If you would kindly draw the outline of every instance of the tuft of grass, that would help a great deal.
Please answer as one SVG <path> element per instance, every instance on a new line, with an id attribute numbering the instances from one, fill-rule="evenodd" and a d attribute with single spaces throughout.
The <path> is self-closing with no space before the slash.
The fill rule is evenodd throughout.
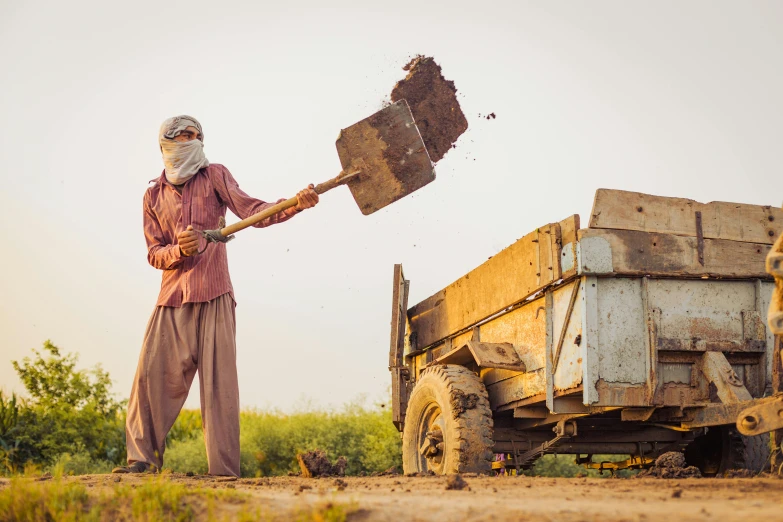
<path id="1" fill-rule="evenodd" d="M 223 520 L 220 512 L 225 505 L 240 504 L 242 508 L 230 519 L 257 520 L 262 518 L 259 510 L 252 511 L 244 505 L 250 496 L 228 489 L 189 488 L 169 481 L 164 474 L 145 481 L 136 487 L 125 485 L 120 485 L 107 492 L 89 494 L 87 488 L 79 483 L 66 481 L 59 477 L 43 482 L 20 477 L 12 479 L 10 485 L 0 491 L 0 520 L 24 522 L 100 522 L 119 521 L 162 522 L 189 522 L 195 520 L 199 514 L 206 513 L 206 520 Z"/>
<path id="2" fill-rule="evenodd" d="M 74 483 L 66 483 L 59 479 L 45 483 L 39 483 L 19 477 L 11 480 L 11 485 L 0 491 L 0 520 L 25 522 L 52 521 L 75 522 L 85 520 L 97 520 L 88 518 L 89 512 L 89 498 L 86 489 L 83 485 Z"/>
<path id="3" fill-rule="evenodd" d="M 356 506 L 333 502 L 327 502 L 325 503 L 316 505 L 310 508 L 299 510 L 296 515 L 295 522 L 345 522 L 350 514 L 356 511 Z"/>

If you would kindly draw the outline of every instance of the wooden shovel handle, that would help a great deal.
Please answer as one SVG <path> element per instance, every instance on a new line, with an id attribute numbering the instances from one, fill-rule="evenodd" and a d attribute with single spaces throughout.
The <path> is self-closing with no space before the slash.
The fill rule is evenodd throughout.
<path id="1" fill-rule="evenodd" d="M 231 225 L 226 226 L 220 230 L 221 234 L 226 237 L 234 233 L 249 227 L 298 204 L 298 198 L 294 197 L 276 204 L 260 212 Z M 347 173 L 343 171 L 337 176 L 327 181 L 316 186 L 314 190 L 317 194 L 321 195 L 330 190 L 346 183 L 355 176 L 359 174 L 359 171 Z"/>

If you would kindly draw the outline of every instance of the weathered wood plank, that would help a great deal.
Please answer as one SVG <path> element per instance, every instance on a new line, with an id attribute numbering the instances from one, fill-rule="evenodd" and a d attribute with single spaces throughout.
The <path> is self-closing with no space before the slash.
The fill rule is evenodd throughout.
<path id="1" fill-rule="evenodd" d="M 695 237 L 698 235 L 696 212 L 701 212 L 701 222 L 704 239 L 718 239 L 767 244 L 772 244 L 777 236 L 783 232 L 783 210 L 775 207 L 723 202 L 700 203 L 689 199 L 657 196 L 617 190 L 599 189 L 596 193 L 589 228 L 644 231 Z"/>
<path id="2" fill-rule="evenodd" d="M 408 310 L 412 332 L 416 335 L 416 344 L 418 349 L 427 347 L 450 335 L 470 326 L 513 304 L 517 303 L 554 281 L 556 270 L 554 260 L 559 260 L 561 246 L 550 237 L 556 232 L 554 223 L 540 228 L 525 236 L 452 284 Z M 564 229 L 569 235 L 578 228 L 578 216 L 572 216 L 557 224 L 563 234 Z"/>
<path id="3" fill-rule="evenodd" d="M 520 374 L 513 377 L 496 382 L 487 386 L 490 403 L 493 409 L 512 402 L 541 394 L 545 391 L 545 368 L 534 371 Z"/>
<path id="4" fill-rule="evenodd" d="M 406 314 L 409 286 L 409 281 L 405 280 L 401 264 L 395 264 L 393 279 L 393 296 L 391 326 L 391 341 L 389 359 L 389 369 L 392 375 L 392 412 L 393 422 L 400 430 L 404 419 L 408 399 L 407 392 L 406 379 L 404 373 L 407 369 L 403 364 L 404 339 L 406 328 Z"/>
<path id="5" fill-rule="evenodd" d="M 711 276 L 731 278 L 770 278 L 765 269 L 765 259 L 772 246 L 755 243 L 717 239 L 704 239 L 703 266 L 699 259 L 696 237 L 625 230 L 583 229 L 579 232 L 582 267 L 584 273 L 594 274 L 609 273 L 635 275 L 672 276 Z"/>

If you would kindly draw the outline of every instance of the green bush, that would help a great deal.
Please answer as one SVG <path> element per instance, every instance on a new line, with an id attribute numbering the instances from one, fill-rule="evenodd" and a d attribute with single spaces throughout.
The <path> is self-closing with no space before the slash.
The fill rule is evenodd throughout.
<path id="1" fill-rule="evenodd" d="M 166 450 L 164 454 L 164 462 L 165 468 L 180 472 L 192 472 L 198 474 L 207 474 L 208 468 L 205 445 L 202 437 L 200 437 L 173 442 Z"/>
<path id="2" fill-rule="evenodd" d="M 354 403 L 339 411 L 303 411 L 289 414 L 251 410 L 243 412 L 240 419 L 241 472 L 243 476 L 265 476 L 282 475 L 299 470 L 295 454 L 315 449 L 323 449 L 332 460 L 344 455 L 348 462 L 346 474 L 357 474 L 362 471 L 369 473 L 385 470 L 393 466 L 401 467 L 401 451 L 400 436 L 391 422 L 391 413 L 383 408 L 370 408 Z M 202 436 L 194 437 L 194 432 L 189 432 L 189 436 L 173 440 L 164 457 L 164 466 L 174 471 L 204 473 L 207 469 L 206 453 Z M 180 416 L 188 420 L 183 421 L 183 425 L 196 425 L 191 418 L 199 412 L 184 410 Z"/>
<path id="3" fill-rule="evenodd" d="M 115 463 L 105 460 L 96 460 L 86 451 L 83 449 L 72 453 L 62 453 L 49 468 L 49 471 L 56 475 L 76 475 L 95 474 L 110 473 Z"/>
<path id="4" fill-rule="evenodd" d="M 111 380 L 108 374 L 98 366 L 90 370 L 76 370 L 77 357 L 73 354 L 61 355 L 59 348 L 46 340 L 42 351 L 33 350 L 34 357 L 11 362 L 30 397 L 22 402 L 13 395 L 8 399 L 0 393 L 0 458 L 6 473 L 19 472 L 28 462 L 46 467 L 54 465 L 65 454 L 73 455 L 84 453 L 95 463 L 120 463 L 125 459 L 124 403 L 114 399 L 110 391 Z"/>

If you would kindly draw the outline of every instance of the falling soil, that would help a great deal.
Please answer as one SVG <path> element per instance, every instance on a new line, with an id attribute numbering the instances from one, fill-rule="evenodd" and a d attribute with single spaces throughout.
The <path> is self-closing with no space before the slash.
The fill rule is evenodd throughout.
<path id="1" fill-rule="evenodd" d="M 689 477 L 699 478 L 702 476 L 699 470 L 694 466 L 687 466 L 684 455 L 679 452 L 667 452 L 658 457 L 655 462 L 654 466 L 637 474 L 636 478 L 659 478 L 668 479 L 691 478 Z"/>
<path id="2" fill-rule="evenodd" d="M 296 455 L 300 467 L 302 476 L 307 478 L 325 476 L 344 476 L 347 463 L 346 457 L 339 457 L 333 465 L 322 450 L 316 450 Z"/>
<path id="3" fill-rule="evenodd" d="M 417 56 L 402 69 L 409 72 L 405 79 L 399 81 L 392 90 L 391 97 L 392 103 L 402 99 L 406 100 L 410 108 L 432 161 L 436 164 L 454 146 L 457 140 L 468 128 L 468 124 L 457 100 L 455 82 L 446 80 L 441 73 L 441 68 L 431 57 Z"/>

